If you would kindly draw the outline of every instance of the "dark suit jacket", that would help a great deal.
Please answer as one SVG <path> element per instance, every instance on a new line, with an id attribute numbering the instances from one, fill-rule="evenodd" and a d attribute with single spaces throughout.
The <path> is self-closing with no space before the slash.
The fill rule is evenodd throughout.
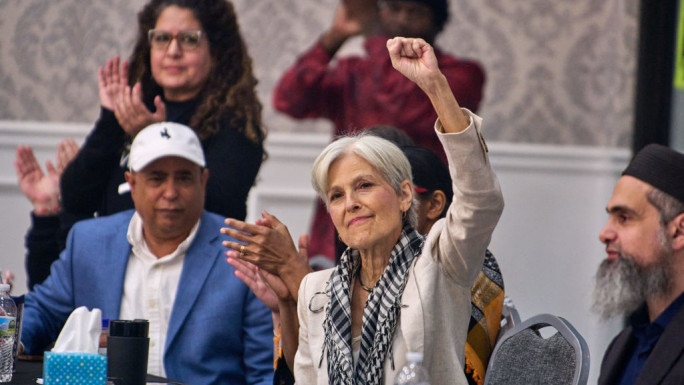
<path id="1" fill-rule="evenodd" d="M 679 385 L 684 384 L 684 305 L 678 312 L 666 328 L 653 349 L 634 385 Z M 609 346 L 603 358 L 598 385 L 610 385 L 617 384 L 624 368 L 637 341 L 632 334 L 632 327 L 629 326 L 619 333 Z"/>

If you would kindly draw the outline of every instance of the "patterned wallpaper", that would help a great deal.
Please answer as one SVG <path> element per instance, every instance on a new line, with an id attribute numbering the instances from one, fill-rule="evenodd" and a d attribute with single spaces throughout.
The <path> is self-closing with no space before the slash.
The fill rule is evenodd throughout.
<path id="1" fill-rule="evenodd" d="M 461 56 L 477 59 L 484 64 L 488 78 L 485 97 L 480 113 L 485 119 L 486 136 L 492 141 L 616 147 L 627 147 L 631 139 L 638 25 L 638 0 L 538 0 L 516 1 L 484 0 L 451 0 L 452 19 L 436 42 L 443 50 Z M 136 26 L 135 15 L 145 2 L 140 0 L 67 0 L 46 2 L 42 0 L 0 0 L 0 120 L 93 122 L 98 115 L 97 68 L 113 55 L 129 56 Z M 277 113 L 270 106 L 271 89 L 284 69 L 292 63 L 298 53 L 310 46 L 330 23 L 337 0 L 234 0 L 243 32 L 255 62 L 260 95 L 265 106 L 265 121 L 271 131 L 327 130 L 330 126 L 324 121 L 296 122 Z M 343 52 L 352 53 L 359 51 L 360 42 L 350 42 Z"/>

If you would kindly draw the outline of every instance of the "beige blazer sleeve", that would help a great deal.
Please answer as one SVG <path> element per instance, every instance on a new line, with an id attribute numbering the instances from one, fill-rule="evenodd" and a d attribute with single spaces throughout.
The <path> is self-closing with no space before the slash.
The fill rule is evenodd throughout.
<path id="1" fill-rule="evenodd" d="M 492 169 L 487 154 L 488 149 L 480 131 L 482 119 L 468 110 L 462 109 L 470 116 L 471 124 L 467 129 L 459 133 L 451 134 L 441 133 L 441 124 L 438 119 L 435 129 L 447 155 L 454 193 L 453 200 L 446 217 L 444 226 L 438 226 L 429 233 L 429 238 L 439 237 L 438 241 L 426 243 L 438 247 L 430 253 L 441 266 L 448 277 L 470 288 L 480 270 L 485 251 L 490 242 L 492 233 L 503 210 L 503 198 L 497 178 Z"/>

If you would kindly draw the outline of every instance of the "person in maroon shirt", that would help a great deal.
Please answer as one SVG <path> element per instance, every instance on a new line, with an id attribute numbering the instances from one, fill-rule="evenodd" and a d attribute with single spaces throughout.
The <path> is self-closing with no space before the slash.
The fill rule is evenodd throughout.
<path id="1" fill-rule="evenodd" d="M 365 0 L 341 0 L 336 10 L 332 25 L 309 50 L 302 54 L 281 78 L 273 93 L 273 104 L 276 109 L 294 118 L 326 118 L 334 123 L 336 135 L 355 132 L 374 125 L 388 125 L 404 130 L 418 145 L 434 150 L 445 161 L 444 150 L 433 132 L 436 115 L 427 96 L 412 82 L 393 69 L 386 47 L 386 39 L 397 36 L 422 38 L 432 44 L 448 20 L 448 0 L 382 0 L 377 2 Z M 486 74 L 479 63 L 454 57 L 435 49 L 439 66 L 461 106 L 476 112 L 482 97 Z M 322 255 L 334 262 L 334 238 L 333 227 L 323 205 L 319 202 L 315 211 L 311 231 L 310 257 Z M 367 55 L 341 58 L 332 63 L 336 53 L 347 40 L 358 35 L 368 36 L 363 44 Z"/>
<path id="2" fill-rule="evenodd" d="M 298 119 L 311 118 L 326 118 L 334 122 L 336 134 L 355 132 L 372 125 L 390 125 L 405 131 L 417 144 L 434 150 L 444 158 L 442 147 L 432 133 L 436 115 L 427 96 L 419 90 L 417 86 L 393 70 L 385 45 L 388 38 L 396 36 L 421 37 L 431 44 L 444 25 L 448 12 L 446 0 L 381 0 L 376 7 L 374 2 L 369 2 L 371 7 L 350 0 L 341 2 L 336 11 L 333 24 L 309 50 L 300 56 L 296 62 L 285 72 L 274 90 L 273 103 L 276 109 Z M 485 76 L 482 66 L 477 62 L 459 59 L 436 50 L 436 54 L 441 71 L 445 74 L 454 93 L 464 107 L 476 111 L 481 101 Z M 348 39 L 361 33 L 370 34 L 363 45 L 368 55 L 342 58 L 331 64 L 336 53 Z"/>

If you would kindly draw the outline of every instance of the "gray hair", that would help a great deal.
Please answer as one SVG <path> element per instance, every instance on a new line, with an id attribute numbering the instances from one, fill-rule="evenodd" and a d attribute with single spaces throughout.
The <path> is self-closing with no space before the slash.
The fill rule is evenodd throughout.
<path id="1" fill-rule="evenodd" d="M 362 158 L 378 171 L 399 196 L 401 192 L 401 183 L 407 179 L 413 185 L 411 167 L 403 152 L 393 143 L 385 139 L 364 133 L 341 137 L 328 145 L 315 160 L 312 171 L 312 183 L 313 187 L 324 202 L 329 206 L 329 202 L 327 194 L 328 178 L 328 173 L 331 166 L 340 156 L 347 154 L 354 154 Z M 413 227 L 417 226 L 416 200 L 415 195 L 404 220 Z"/>
<path id="2" fill-rule="evenodd" d="M 646 195 L 648 201 L 659 211 L 661 224 L 665 225 L 674 219 L 675 217 L 684 212 L 684 203 L 683 203 L 670 195 L 656 188 L 652 188 Z"/>

